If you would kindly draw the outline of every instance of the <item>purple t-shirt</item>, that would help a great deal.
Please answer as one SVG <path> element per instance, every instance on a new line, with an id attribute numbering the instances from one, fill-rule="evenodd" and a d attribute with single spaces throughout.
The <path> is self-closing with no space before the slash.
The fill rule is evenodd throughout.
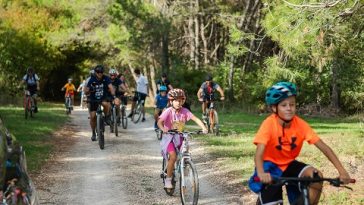
<path id="1" fill-rule="evenodd" d="M 176 113 L 175 109 L 172 108 L 174 107 L 170 107 L 163 111 L 163 113 L 158 117 L 164 121 L 164 127 L 167 128 L 169 129 L 167 130 L 177 129 L 178 131 L 183 131 L 184 124 L 191 119 L 194 115 L 187 109 L 183 107 L 180 109 L 178 113 Z"/>

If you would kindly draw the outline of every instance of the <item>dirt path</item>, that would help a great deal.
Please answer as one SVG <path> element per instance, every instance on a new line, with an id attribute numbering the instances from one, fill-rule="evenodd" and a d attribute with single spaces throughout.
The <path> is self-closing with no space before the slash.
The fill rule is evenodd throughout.
<path id="1" fill-rule="evenodd" d="M 76 109 L 72 114 L 72 119 L 66 128 L 57 133 L 57 150 L 54 155 L 34 179 L 35 184 L 38 190 L 41 204 L 139 204 L 149 204 L 153 205 L 170 204 L 180 204 L 179 190 L 171 197 L 166 195 L 163 189 L 162 181 L 159 176 L 160 175 L 161 161 L 159 141 L 155 138 L 155 133 L 152 127 L 153 119 L 147 117 L 147 121 L 136 125 L 129 121 L 127 130 L 120 128 L 118 138 L 109 133 L 109 129 L 107 126 L 105 149 L 100 151 L 97 142 L 90 141 L 90 130 L 87 117 L 87 111 Z M 200 182 L 200 191 L 199 204 L 221 205 L 226 204 L 243 204 L 241 192 L 228 186 L 220 174 L 214 171 L 204 155 L 203 149 L 192 149 L 192 154 L 196 161 Z M 191 144 L 193 148 L 197 144 Z"/>

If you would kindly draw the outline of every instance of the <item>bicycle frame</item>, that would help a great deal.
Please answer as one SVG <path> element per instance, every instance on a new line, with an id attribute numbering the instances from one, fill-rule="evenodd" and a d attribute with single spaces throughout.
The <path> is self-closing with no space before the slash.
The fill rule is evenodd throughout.
<path id="1" fill-rule="evenodd" d="M 104 115 L 103 111 L 102 104 L 101 102 L 98 102 L 98 107 L 96 113 L 96 125 L 97 141 L 98 139 L 100 149 L 104 149 L 104 133 L 105 129 L 104 120 Z"/>
<path id="2" fill-rule="evenodd" d="M 31 117 L 33 117 L 34 105 L 34 100 L 32 96 L 31 95 L 29 90 L 25 90 L 24 95 L 24 101 L 25 117 L 27 120 L 28 116 L 28 112 L 29 112 Z"/>
<path id="3" fill-rule="evenodd" d="M 219 127 L 218 116 L 217 112 L 215 108 L 215 101 L 213 100 L 212 93 L 208 98 L 207 106 L 206 111 L 207 115 L 208 115 L 206 120 L 206 124 L 209 131 L 210 132 L 215 134 L 216 135 L 220 134 L 219 133 Z"/>

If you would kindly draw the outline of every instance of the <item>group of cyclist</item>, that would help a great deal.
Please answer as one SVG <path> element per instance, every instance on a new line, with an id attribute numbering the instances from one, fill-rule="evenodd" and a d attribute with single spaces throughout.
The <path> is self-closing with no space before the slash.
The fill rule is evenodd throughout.
<path id="1" fill-rule="evenodd" d="M 322 173 L 312 166 L 296 160 L 300 153 L 304 141 L 315 145 L 330 161 L 338 171 L 340 179 L 344 185 L 350 182 L 350 176 L 331 148 L 323 142 L 307 123 L 296 115 L 296 104 L 297 88 L 295 84 L 288 82 L 279 82 L 268 89 L 265 98 L 267 105 L 272 109 L 272 114 L 263 121 L 253 141 L 256 146 L 255 161 L 256 169 L 249 183 L 250 188 L 259 195 L 258 204 L 282 204 L 282 188 L 278 186 L 272 186 L 266 185 L 272 182 L 273 177 L 313 177 L 317 175 L 322 177 Z M 186 94 L 182 89 L 173 88 L 165 73 L 157 82 L 157 94 L 155 98 L 154 128 L 159 129 L 166 133 L 170 130 L 183 131 L 186 122 L 192 120 L 207 134 L 207 129 L 203 122 L 183 106 L 186 101 Z M 114 69 L 109 69 L 109 76 L 105 75 L 103 65 L 97 65 L 90 73 L 90 77 L 84 82 L 83 91 L 88 97 L 89 101 L 90 123 L 92 134 L 91 140 L 96 140 L 95 128 L 96 124 L 96 110 L 100 102 L 103 106 L 106 122 L 110 123 L 110 102 L 120 105 L 121 100 L 126 101 L 124 92 L 129 92 L 128 87 L 124 81 L 117 77 L 119 73 Z M 178 135 L 163 134 L 161 145 L 162 154 L 168 160 L 167 175 L 164 187 L 167 192 L 174 187 L 171 181 L 174 167 L 174 163 L 177 159 L 177 153 L 182 141 Z M 215 100 L 214 91 L 220 92 L 220 100 L 224 100 L 224 93 L 222 88 L 212 80 L 212 76 L 208 75 L 197 92 L 197 97 L 202 103 L 203 120 L 206 118 L 207 103 Z M 136 81 L 136 90 L 133 100 L 132 109 L 138 99 L 145 100 L 148 95 L 148 79 L 142 75 L 139 69 L 135 69 Z M 22 81 L 27 84 L 27 88 L 34 96 L 39 88 L 39 77 L 35 74 L 33 69 L 29 68 Z M 318 204 L 323 184 L 318 182 L 310 185 L 309 190 L 310 203 Z M 290 203 L 294 203 L 300 194 L 299 186 L 288 186 L 287 191 Z M 62 89 L 75 90 L 70 78 L 68 82 Z M 259 182 L 254 181 L 255 177 L 261 178 Z M 143 111 L 143 121 L 145 121 L 145 111 Z"/>

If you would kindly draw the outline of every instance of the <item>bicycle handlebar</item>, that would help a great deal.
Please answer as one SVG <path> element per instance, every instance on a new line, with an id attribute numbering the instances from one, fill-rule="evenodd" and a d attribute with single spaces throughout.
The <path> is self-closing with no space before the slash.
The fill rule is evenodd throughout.
<path id="1" fill-rule="evenodd" d="M 175 129 L 171 129 L 173 130 L 168 130 L 167 134 L 203 134 L 203 131 L 202 130 L 190 131 L 183 131 L 181 132 Z"/>
<path id="2" fill-rule="evenodd" d="M 321 182 L 326 181 L 330 183 L 330 185 L 337 187 L 343 187 L 351 189 L 350 187 L 344 186 L 340 186 L 344 183 L 338 178 L 325 178 L 317 177 L 319 178 L 304 177 L 298 178 L 300 177 L 273 177 L 272 179 L 274 184 L 281 184 L 281 185 L 292 182 L 306 182 L 310 183 Z M 256 182 L 260 182 L 260 178 L 256 176 L 253 180 Z M 351 178 L 349 183 L 356 183 L 356 180 Z"/>

